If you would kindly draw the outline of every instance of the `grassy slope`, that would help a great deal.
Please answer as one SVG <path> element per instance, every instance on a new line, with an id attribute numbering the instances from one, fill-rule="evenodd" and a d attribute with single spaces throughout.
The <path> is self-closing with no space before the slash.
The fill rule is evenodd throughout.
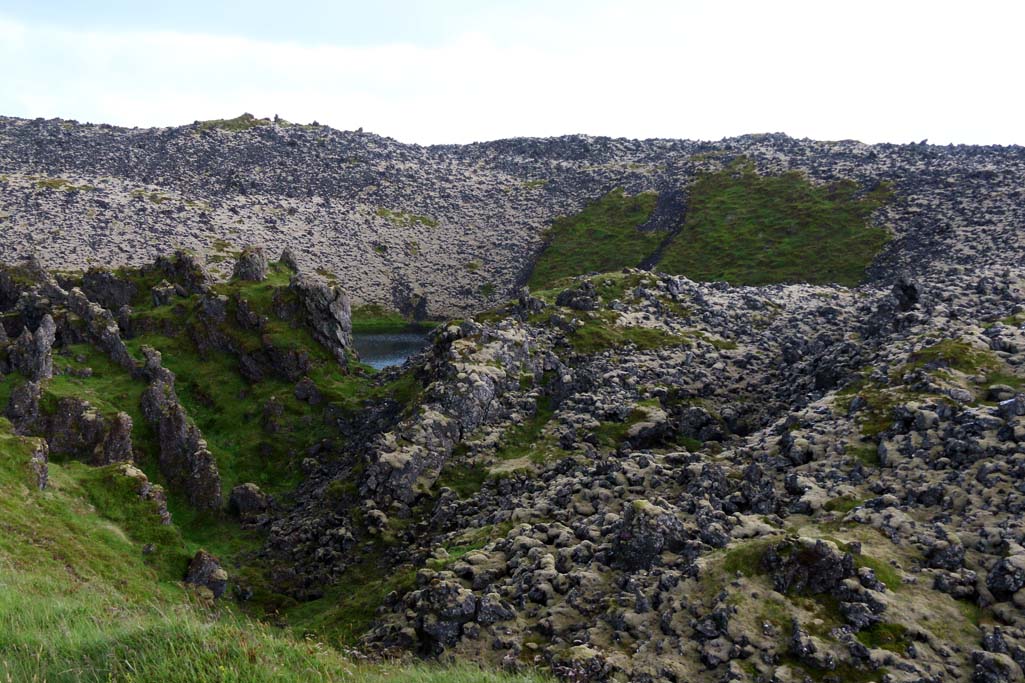
<path id="1" fill-rule="evenodd" d="M 537 675 L 509 676 L 483 672 L 470 664 L 443 669 L 413 664 L 360 665 L 313 640 L 296 640 L 222 608 L 216 611 L 196 602 L 177 580 L 188 561 L 178 529 L 160 525 L 151 503 L 140 501 L 127 481 L 112 468 L 93 469 L 77 463 L 50 466 L 51 484 L 44 492 L 32 486 L 27 465 L 33 441 L 14 436 L 7 421 L 0 419 L 0 588 L 0 682 L 95 683 L 161 681 L 166 683 L 344 681 L 375 683 L 406 681 L 446 683 L 539 681 Z M 157 552 L 144 555 L 143 545 L 154 542 Z"/>
<path id="2" fill-rule="evenodd" d="M 254 481 L 270 492 L 285 493 L 298 481 L 300 464 L 310 446 L 325 438 L 342 438 L 331 425 L 331 414 L 356 409 L 366 400 L 387 395 L 399 400 L 411 400 L 422 389 L 412 376 L 386 384 L 374 383 L 364 367 L 348 372 L 302 328 L 278 320 L 272 311 L 275 288 L 286 291 L 290 273 L 274 264 L 268 281 L 261 283 L 230 282 L 215 286 L 220 293 L 242 297 L 269 320 L 263 336 L 244 330 L 234 323 L 233 302 L 223 329 L 241 348 L 256 349 L 268 341 L 278 348 L 300 348 L 311 356 L 314 366 L 310 374 L 328 403 L 314 406 L 295 400 L 293 384 L 272 376 L 253 383 L 241 377 L 237 356 L 223 352 L 199 353 L 188 330 L 195 321 L 198 297 L 176 298 L 171 304 L 155 308 L 147 293 L 157 277 L 127 270 L 121 274 L 136 279 L 141 293 L 133 303 L 135 326 L 149 332 L 128 341 L 129 350 L 139 359 L 143 343 L 161 350 L 165 365 L 177 374 L 177 391 L 191 418 L 201 429 L 218 462 L 225 491 L 239 482 Z M 202 546 L 221 558 L 233 573 L 253 580 L 261 571 L 254 567 L 235 568 L 235 562 L 264 543 L 260 532 L 244 530 L 227 514 L 196 513 L 173 490 L 167 493 L 176 526 L 135 529 L 136 512 L 114 504 L 127 483 L 110 468 L 93 469 L 71 461 L 54 466 L 58 476 L 74 476 L 79 497 L 107 511 L 107 516 L 125 530 L 136 529 L 138 541 L 155 543 L 159 551 L 145 557 L 160 579 L 178 583 L 189 557 Z M 133 416 L 136 459 L 154 483 L 163 481 L 156 463 L 154 432 L 141 416 L 140 397 L 146 385 L 85 343 L 68 348 L 55 357 L 56 368 L 72 370 L 44 383 L 44 408 L 67 396 L 87 399 L 99 412 L 110 415 L 122 410 Z M 384 595 L 400 586 L 392 582 L 366 581 L 380 572 L 369 559 L 345 575 L 346 591 L 334 590 L 333 599 L 300 606 L 290 621 L 299 633 L 314 631 L 335 643 L 352 644 L 369 625 Z M 263 407 L 272 397 L 285 408 L 274 431 L 264 428 Z M 256 600 L 246 604 L 255 614 L 274 607 L 283 596 L 264 595 L 266 604 Z M 4 405 L 20 378 L 14 375 L 0 382 L 0 405 Z M 395 322 L 382 314 L 359 316 L 377 327 Z"/>
<path id="3" fill-rule="evenodd" d="M 854 286 L 863 278 L 866 267 L 889 237 L 885 229 L 866 226 L 867 219 L 890 195 L 885 186 L 859 197 L 857 185 L 847 180 L 820 186 L 811 184 L 802 174 L 794 172 L 776 176 L 759 176 L 750 162 L 739 160 L 723 171 L 701 175 L 692 187 L 684 230 L 668 245 L 658 266 L 660 271 L 685 275 L 696 280 L 725 280 L 734 284 L 757 285 L 784 282 L 836 283 Z"/>
<path id="4" fill-rule="evenodd" d="M 617 189 L 587 206 L 580 214 L 555 220 L 550 230 L 546 247 L 535 265 L 528 284 L 534 289 L 542 289 L 562 278 L 589 272 L 605 272 L 628 266 L 636 267 L 657 248 L 665 233 L 638 230 L 654 209 L 657 198 L 656 193 L 645 193 L 631 197 Z"/>
<path id="5" fill-rule="evenodd" d="M 684 227 L 666 244 L 656 269 L 698 280 L 724 280 L 736 285 L 803 282 L 857 285 L 867 266 L 890 237 L 884 229 L 867 225 L 870 215 L 891 197 L 885 184 L 867 193 L 848 180 L 817 186 L 797 171 L 775 176 L 759 175 L 750 161 L 739 159 L 720 172 L 701 174 L 691 187 Z M 631 198 L 616 190 L 589 205 L 580 214 L 555 220 L 528 282 L 533 289 L 546 289 L 561 279 L 595 271 L 605 272 L 637 266 L 656 252 L 667 233 L 638 231 L 654 209 L 657 195 L 648 192 Z"/>

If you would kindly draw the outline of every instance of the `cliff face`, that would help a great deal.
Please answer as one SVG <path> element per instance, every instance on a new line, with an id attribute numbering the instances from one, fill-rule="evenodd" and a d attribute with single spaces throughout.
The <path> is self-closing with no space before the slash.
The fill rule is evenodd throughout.
<path id="1" fill-rule="evenodd" d="M 421 147 L 370 134 L 275 122 L 248 121 L 247 126 L 199 124 L 167 129 L 126 129 L 64 121 L 0 118 L 0 224 L 4 231 L 0 260 L 11 262 L 34 252 L 47 267 L 62 268 L 145 263 L 177 246 L 202 252 L 215 269 L 231 264 L 225 255 L 250 243 L 264 244 L 272 254 L 289 247 L 303 268 L 323 268 L 338 275 L 356 306 L 372 303 L 432 316 L 463 315 L 507 299 L 527 276 L 553 218 L 577 212 L 588 202 L 619 186 L 628 192 L 659 191 L 669 212 L 700 170 L 717 170 L 739 155 L 750 158 L 761 173 L 802 170 L 816 183 L 848 178 L 867 188 L 888 180 L 898 198 L 872 218 L 895 236 L 869 270 L 869 279 L 886 281 L 902 270 L 926 277 L 946 277 L 951 267 L 999 266 L 1021 256 L 1025 238 L 1025 150 L 1019 147 L 946 147 L 795 140 L 782 135 L 747 136 L 714 142 L 612 139 L 576 136 L 548 139 L 514 139 L 473 145 Z"/>

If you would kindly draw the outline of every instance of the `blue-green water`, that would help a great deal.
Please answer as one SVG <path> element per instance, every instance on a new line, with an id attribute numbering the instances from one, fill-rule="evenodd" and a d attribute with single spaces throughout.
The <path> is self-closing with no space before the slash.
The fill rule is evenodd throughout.
<path id="1" fill-rule="evenodd" d="M 418 352 L 428 345 L 426 333 L 416 332 L 403 332 L 401 333 L 357 333 L 353 335 L 354 344 L 362 362 L 377 369 L 395 365 L 400 365 L 410 356 Z"/>

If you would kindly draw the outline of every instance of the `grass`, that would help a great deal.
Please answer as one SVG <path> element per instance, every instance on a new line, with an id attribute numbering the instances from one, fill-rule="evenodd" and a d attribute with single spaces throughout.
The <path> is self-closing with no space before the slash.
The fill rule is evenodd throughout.
<path id="1" fill-rule="evenodd" d="M 35 441 L 13 435 L 9 422 L 0 420 L 0 604 L 0 681 L 52 683 L 298 683 L 308 681 L 383 683 L 418 681 L 425 683 L 533 683 L 545 680 L 540 674 L 503 674 L 485 671 L 473 664 L 443 666 L 409 663 L 358 663 L 316 639 L 296 637 L 233 613 L 225 604 L 214 610 L 190 594 L 180 582 L 189 556 L 176 527 L 161 525 L 151 504 L 139 499 L 130 480 L 118 474 L 116 466 L 93 469 L 77 463 L 50 464 L 50 486 L 41 492 L 29 481 L 27 463 Z M 386 591 L 411 586 L 411 571 L 373 579 L 353 571 L 336 591 L 338 602 L 307 621 L 323 626 L 344 615 L 330 635 L 352 634 L 366 625 Z M 146 544 L 156 545 L 155 552 L 143 553 Z"/>
<path id="2" fill-rule="evenodd" d="M 324 597 L 296 605 L 283 611 L 290 626 L 297 632 L 308 634 L 333 645 L 353 646 L 368 629 L 374 620 L 377 609 L 392 591 L 404 593 L 413 588 L 415 581 L 415 570 L 410 566 L 396 570 L 386 564 L 372 552 L 366 559 L 346 570 L 344 574 L 325 591 Z"/>
<path id="3" fill-rule="evenodd" d="M 824 507 L 825 511 L 846 513 L 864 504 L 865 500 L 856 498 L 852 496 L 842 496 L 830 500 L 825 503 Z"/>
<path id="4" fill-rule="evenodd" d="M 35 181 L 36 187 L 40 189 L 60 191 L 89 191 L 97 189 L 92 185 L 76 185 L 67 179 L 61 178 L 43 178 Z"/>
<path id="5" fill-rule="evenodd" d="M 529 458 L 535 461 L 544 460 L 545 452 L 539 445 L 544 429 L 555 413 L 550 398 L 544 397 L 538 401 L 536 412 L 521 424 L 510 429 L 503 435 L 501 448 L 496 453 L 497 458 L 503 460 L 511 460 L 523 458 Z"/>
<path id="6" fill-rule="evenodd" d="M 865 646 L 871 648 L 879 648 L 900 654 L 903 654 L 912 643 L 908 635 L 908 629 L 902 625 L 894 623 L 879 622 L 857 633 L 856 637 Z"/>
<path id="7" fill-rule="evenodd" d="M 576 353 L 589 355 L 612 349 L 620 348 L 627 344 L 633 344 L 640 350 L 650 350 L 692 344 L 690 339 L 660 329 L 618 324 L 618 315 L 612 311 L 586 312 L 573 311 L 577 318 L 577 325 L 566 336 L 568 342 Z M 535 324 L 550 324 L 553 312 L 545 312 L 532 317 L 531 322 Z"/>
<path id="8" fill-rule="evenodd" d="M 489 475 L 489 469 L 482 464 L 476 463 L 472 464 L 462 463 L 448 463 L 442 470 L 435 485 L 439 489 L 446 486 L 451 489 L 461 498 L 466 499 L 479 492 Z"/>
<path id="9" fill-rule="evenodd" d="M 740 158 L 719 172 L 701 174 L 691 188 L 686 218 L 681 233 L 667 245 L 657 268 L 664 272 L 685 275 L 696 280 L 720 280 L 739 285 L 759 285 L 790 282 L 837 283 L 852 286 L 862 281 L 866 267 L 890 237 L 885 229 L 867 225 L 869 216 L 892 197 L 888 186 L 882 185 L 866 193 L 849 180 L 815 186 L 797 171 L 776 176 L 759 175 L 750 161 Z"/>
<path id="10" fill-rule="evenodd" d="M 657 193 L 647 193 L 631 196 L 620 190 L 615 190 L 585 207 L 579 214 L 556 219 L 547 233 L 546 245 L 535 264 L 527 284 L 533 289 L 543 289 L 560 279 L 594 271 L 602 272 L 637 266 L 658 247 L 665 234 L 652 231 L 642 231 L 638 229 L 649 217 L 654 209 L 657 199 Z"/>
<path id="11" fill-rule="evenodd" d="M 963 373 L 972 374 L 984 369 L 993 367 L 997 362 L 995 358 L 990 352 L 979 350 L 967 343 L 955 340 L 947 339 L 912 353 L 906 370 L 922 368 L 930 369 L 947 368 L 953 369 Z"/>
<path id="12" fill-rule="evenodd" d="M 721 171 L 700 174 L 691 187 L 684 223 L 678 234 L 640 230 L 655 208 L 657 196 L 654 192 L 630 196 L 617 189 L 586 206 L 579 214 L 557 219 L 548 231 L 546 243 L 527 282 L 535 291 L 553 286 L 558 280 L 591 272 L 610 272 L 657 260 L 657 270 L 698 280 L 719 280 L 741 285 L 799 282 L 855 285 L 863 279 L 866 268 L 889 238 L 887 230 L 868 224 L 873 213 L 893 198 L 891 189 L 884 183 L 866 192 L 854 182 L 844 180 L 821 185 L 812 184 L 803 174 L 759 175 L 751 161 L 739 158 Z"/>

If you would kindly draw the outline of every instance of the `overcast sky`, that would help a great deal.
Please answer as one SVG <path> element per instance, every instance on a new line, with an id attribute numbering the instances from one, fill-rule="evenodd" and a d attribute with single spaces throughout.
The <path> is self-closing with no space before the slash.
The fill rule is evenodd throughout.
<path id="1" fill-rule="evenodd" d="M 315 120 L 343 129 L 362 128 L 407 142 L 440 143 L 576 133 L 617 136 L 710 139 L 755 132 L 784 132 L 797 137 L 902 142 L 1025 144 L 1025 1 L 943 1 L 634 0 L 406 1 L 315 2 L 250 0 L 224 3 L 176 0 L 158 8 L 140 0 L 78 3 L 47 0 L 0 0 L 0 115 L 58 117 L 131 126 L 176 125 L 248 112 L 306 123 Z"/>

